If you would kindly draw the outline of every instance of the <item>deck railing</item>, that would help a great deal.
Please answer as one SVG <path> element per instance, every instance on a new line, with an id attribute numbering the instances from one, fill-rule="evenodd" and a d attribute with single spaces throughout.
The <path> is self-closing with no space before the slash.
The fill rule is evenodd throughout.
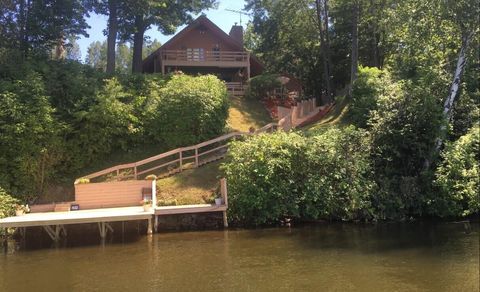
<path id="1" fill-rule="evenodd" d="M 226 82 L 226 85 L 228 93 L 233 96 L 243 96 L 245 92 L 245 88 L 243 83 L 241 82 Z"/>
<path id="2" fill-rule="evenodd" d="M 175 60 L 179 61 L 200 62 L 247 62 L 249 59 L 249 53 L 241 51 L 213 51 L 191 50 L 161 50 L 161 56 L 162 60 Z"/>

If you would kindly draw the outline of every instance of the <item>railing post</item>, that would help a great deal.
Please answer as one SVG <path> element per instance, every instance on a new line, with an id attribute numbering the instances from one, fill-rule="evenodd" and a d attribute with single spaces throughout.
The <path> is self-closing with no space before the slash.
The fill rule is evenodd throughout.
<path id="1" fill-rule="evenodd" d="M 221 195 L 224 200 L 224 204 L 228 209 L 228 200 L 227 189 L 226 178 L 221 178 L 220 183 L 220 189 Z M 227 214 L 226 210 L 224 211 L 223 212 L 223 219 L 224 227 L 228 227 L 228 221 Z"/>
<path id="2" fill-rule="evenodd" d="M 182 150 L 180 150 L 179 155 L 180 173 L 181 171 L 182 173 L 183 164 L 183 160 L 182 162 L 183 157 L 182 154 Z"/>
<path id="3" fill-rule="evenodd" d="M 199 165 L 198 149 L 198 147 L 196 147 L 195 150 L 195 166 L 198 167 Z"/>
<path id="4" fill-rule="evenodd" d="M 134 179 L 137 180 L 137 166 L 135 163 L 134 170 Z"/>
<path id="5" fill-rule="evenodd" d="M 153 209 L 155 209 L 157 205 L 156 187 L 156 179 L 153 179 L 152 182 L 152 205 Z"/>
<path id="6" fill-rule="evenodd" d="M 116 174 L 116 180 L 119 181 L 119 169 L 117 169 Z"/>

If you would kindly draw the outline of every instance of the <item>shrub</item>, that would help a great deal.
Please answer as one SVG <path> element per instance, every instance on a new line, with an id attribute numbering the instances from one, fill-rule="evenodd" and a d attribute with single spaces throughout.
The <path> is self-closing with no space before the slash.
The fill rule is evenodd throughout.
<path id="1" fill-rule="evenodd" d="M 245 97 L 251 99 L 256 99 L 260 100 L 266 97 L 268 92 L 273 90 L 281 86 L 281 82 L 279 80 L 279 74 L 263 74 L 254 77 L 249 80 L 248 86 L 245 93 Z"/>
<path id="2" fill-rule="evenodd" d="M 480 126 L 477 124 L 468 131 L 468 133 L 462 136 L 455 142 L 447 144 L 442 154 L 443 161 L 437 169 L 435 175 L 436 176 L 435 185 L 438 189 L 431 203 L 432 213 L 441 216 L 465 216 L 479 212 L 480 208 L 480 198 L 478 194 L 480 187 L 479 181 L 480 171 L 479 167 L 480 159 Z"/>
<path id="3" fill-rule="evenodd" d="M 48 182 L 56 173 L 56 168 L 64 155 L 63 141 L 61 139 L 61 132 L 64 126 L 56 120 L 54 110 L 50 105 L 40 76 L 35 73 L 29 73 L 24 80 L 6 81 L 0 81 L 0 131 L 1 135 L 0 152 L 0 183 L 10 192 L 16 195 L 35 196 L 42 192 Z"/>
<path id="4" fill-rule="evenodd" d="M 19 200 L 6 193 L 6 192 L 1 186 L 0 188 L 0 219 L 3 218 L 13 216 L 15 215 L 15 211 L 20 202 L 19 201 Z"/>
<path id="5" fill-rule="evenodd" d="M 223 82 L 216 77 L 211 75 L 194 77 L 182 74 L 173 76 L 171 80 L 167 83 L 165 87 L 159 90 L 159 96 L 152 97 L 152 103 L 149 110 L 150 119 L 148 125 L 148 131 L 154 140 L 162 143 L 168 148 L 194 144 L 217 136 L 223 132 L 228 114 L 229 103 L 226 88 Z"/>
<path id="6" fill-rule="evenodd" d="M 286 216 L 299 217 L 298 200 L 301 197 L 299 191 L 300 182 L 295 169 L 304 149 L 305 139 L 296 133 L 277 133 L 273 135 L 258 135 L 248 139 L 244 142 L 237 141 L 230 144 L 227 161 L 222 167 L 228 181 L 229 191 L 229 212 L 232 219 L 245 224 L 259 224 L 272 223 Z"/>
<path id="7" fill-rule="evenodd" d="M 385 88 L 387 84 L 392 83 L 386 72 L 384 72 L 377 68 L 363 67 L 359 67 L 358 77 L 354 83 L 352 89 L 351 100 L 346 118 L 357 127 L 366 128 L 370 111 L 375 110 L 377 106 L 377 101 L 379 96 L 384 93 Z"/>
<path id="8" fill-rule="evenodd" d="M 83 165 L 91 162 L 106 154 L 110 153 L 114 149 L 120 149 L 125 150 L 129 149 L 130 145 L 137 130 L 137 123 L 138 119 L 132 114 L 132 106 L 128 102 L 131 97 L 115 77 L 105 81 L 105 87 L 95 95 L 94 102 L 86 111 L 81 111 L 76 113 L 76 124 L 79 128 L 74 133 L 76 138 L 71 141 L 71 145 L 76 156 L 72 157 L 75 162 L 71 164 Z"/>
<path id="9" fill-rule="evenodd" d="M 366 130 L 357 130 L 353 125 L 342 129 L 330 128 L 311 137 L 308 141 L 305 153 L 306 173 L 300 176 L 305 177 L 304 184 L 304 208 L 302 212 L 304 217 L 314 219 L 322 218 L 348 220 L 359 219 L 368 219 L 374 216 L 370 203 L 376 192 L 376 185 L 374 181 L 373 169 L 370 158 L 370 138 Z"/>
<path id="10" fill-rule="evenodd" d="M 440 130 L 443 117 L 441 104 L 425 85 L 406 83 L 393 83 L 388 86 L 384 94 L 379 97 L 376 110 L 372 112 L 369 122 L 371 126 L 373 157 L 375 167 L 376 179 L 380 187 L 378 195 L 374 204 L 382 218 L 400 219 L 413 215 L 421 215 L 426 201 L 427 187 L 430 183 L 426 179 L 429 175 L 425 170 L 425 161 L 433 161 L 433 149 Z"/>
<path id="11" fill-rule="evenodd" d="M 310 137 L 304 137 L 296 133 L 282 133 L 254 136 L 243 142 L 231 142 L 227 159 L 222 168 L 228 181 L 229 191 L 229 215 L 232 220 L 247 225 L 256 225 L 274 223 L 287 217 L 301 219 L 362 219 L 371 217 L 370 199 L 375 189 L 369 155 L 370 147 L 368 135 L 363 131 L 359 131 L 352 127 L 344 129 L 330 129 L 323 133 L 318 133 Z"/>
<path id="12" fill-rule="evenodd" d="M 0 188 L 0 219 L 7 217 L 14 216 L 15 216 L 16 211 L 17 207 L 20 203 L 19 200 L 6 193 L 6 192 L 1 186 Z M 5 232 L 4 228 L 0 228 L 0 236 L 5 236 L 4 232 Z"/>

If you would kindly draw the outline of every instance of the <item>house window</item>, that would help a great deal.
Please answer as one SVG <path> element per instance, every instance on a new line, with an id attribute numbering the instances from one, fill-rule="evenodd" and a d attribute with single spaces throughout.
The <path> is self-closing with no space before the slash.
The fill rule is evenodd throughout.
<path id="1" fill-rule="evenodd" d="M 188 48 L 187 51 L 187 60 L 190 61 L 204 61 L 204 49 L 202 48 Z"/>

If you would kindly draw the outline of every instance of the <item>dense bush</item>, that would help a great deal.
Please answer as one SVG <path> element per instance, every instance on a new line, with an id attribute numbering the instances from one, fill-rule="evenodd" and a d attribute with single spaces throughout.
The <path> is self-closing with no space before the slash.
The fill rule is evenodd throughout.
<path id="1" fill-rule="evenodd" d="M 256 99 L 260 100 L 266 97 L 268 92 L 280 87 L 281 83 L 279 80 L 279 74 L 274 74 L 264 73 L 266 74 L 259 75 L 254 77 L 249 80 L 248 86 L 245 93 L 245 97 L 251 99 Z"/>
<path id="2" fill-rule="evenodd" d="M 31 72 L 24 80 L 6 81 L 0 81 L 0 167 L 1 171 L 0 178 L 0 184 L 6 187 L 9 192 L 26 196 L 34 196 L 38 192 L 42 192 L 47 182 L 53 175 L 56 167 L 62 159 L 64 154 L 64 149 L 60 134 L 64 126 L 54 118 L 54 110 L 50 105 L 40 75 Z"/>
<path id="3" fill-rule="evenodd" d="M 376 109 L 378 97 L 382 94 L 384 94 L 385 86 L 392 82 L 388 78 L 388 73 L 374 67 L 373 68 L 367 67 L 359 67 L 358 77 L 352 86 L 351 100 L 346 118 L 357 127 L 366 128 L 370 112 L 371 111 Z"/>
<path id="4" fill-rule="evenodd" d="M 302 198 L 302 177 L 300 177 L 300 171 L 302 167 L 302 155 L 305 149 L 305 138 L 295 133 L 277 133 L 273 135 L 266 134 L 252 137 L 243 142 L 234 142 L 230 144 L 227 161 L 222 167 L 228 182 L 229 196 L 229 217 L 234 220 L 246 224 L 262 224 L 275 222 L 287 216 L 300 217 L 300 202 Z"/>
<path id="5" fill-rule="evenodd" d="M 182 74 L 174 76 L 164 87 L 159 90 L 157 96 L 152 96 L 149 112 L 150 118 L 148 127 L 148 131 L 152 138 L 169 148 L 194 144 L 214 137 L 222 133 L 224 129 L 228 115 L 228 111 L 229 103 L 226 88 L 223 82 L 216 77 L 211 75 L 194 77 Z"/>
<path id="6" fill-rule="evenodd" d="M 305 205 L 304 216 L 311 219 L 321 218 L 340 219 L 344 220 L 365 219 L 376 217 L 371 207 L 371 201 L 377 191 L 373 177 L 373 170 L 370 158 L 370 138 L 367 132 L 363 130 L 357 130 L 353 125 L 342 129 L 330 128 L 322 133 L 316 134 L 308 139 L 305 151 L 306 172 L 302 175 L 305 179 L 304 183 Z"/>
<path id="7" fill-rule="evenodd" d="M 369 149 L 368 136 L 363 132 L 351 127 L 342 130 L 334 128 L 307 138 L 296 133 L 279 133 L 252 137 L 243 142 L 232 142 L 227 160 L 222 167 L 228 180 L 229 192 L 229 217 L 240 223 L 256 225 L 277 222 L 287 217 L 299 219 L 363 219 L 372 217 L 369 201 L 375 186 L 373 181 L 369 159 Z"/>
<path id="8" fill-rule="evenodd" d="M 83 164 L 92 162 L 100 156 L 110 153 L 114 149 L 118 149 L 127 150 L 132 139 L 131 138 L 137 130 L 137 119 L 132 113 L 132 106 L 129 102 L 130 96 L 119 83 L 115 78 L 105 81 L 105 85 L 93 98 L 90 102 L 92 103 L 86 111 L 80 111 L 75 114 L 77 128 L 74 133 L 74 137 L 71 142 L 73 144 L 75 156 L 75 164 Z"/>
<path id="9" fill-rule="evenodd" d="M 431 203 L 432 213 L 442 216 L 464 216 L 480 212 L 480 199 L 479 195 L 480 185 L 479 181 L 480 173 L 479 163 L 480 161 L 480 127 L 478 124 L 471 128 L 468 133 L 461 137 L 456 141 L 452 143 L 447 143 L 442 155 L 443 161 L 436 171 L 436 177 L 435 184 L 438 191 L 433 198 Z"/>
<path id="10" fill-rule="evenodd" d="M 405 83 L 393 83 L 388 86 L 384 94 L 379 97 L 376 110 L 372 114 L 369 122 L 371 126 L 373 152 L 372 156 L 375 167 L 376 179 L 380 187 L 380 190 L 374 205 L 379 211 L 380 217 L 400 219 L 410 215 L 421 215 L 430 183 L 427 178 L 430 173 L 424 172 L 426 163 L 432 162 L 434 157 L 432 152 L 435 146 L 436 139 L 440 134 L 440 130 L 443 119 L 441 102 L 425 87 L 407 82 Z"/>

